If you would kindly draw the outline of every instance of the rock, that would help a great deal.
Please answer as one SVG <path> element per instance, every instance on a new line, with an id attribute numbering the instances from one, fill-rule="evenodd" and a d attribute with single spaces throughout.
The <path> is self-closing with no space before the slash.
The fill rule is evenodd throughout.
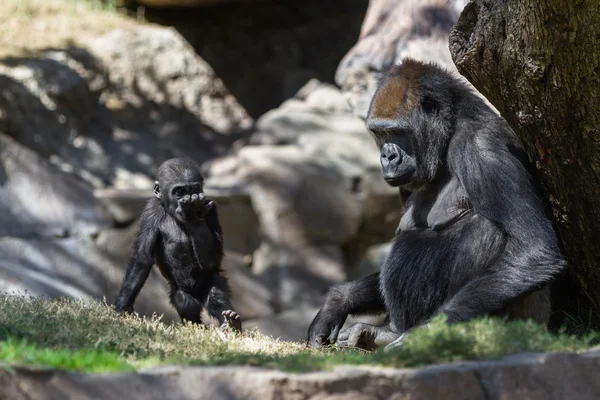
<path id="1" fill-rule="evenodd" d="M 361 30 L 358 42 L 346 55 L 339 64 L 336 74 L 336 82 L 342 88 L 356 115 L 365 118 L 373 94 L 382 75 L 391 66 L 407 56 L 424 61 L 432 61 L 456 72 L 448 47 L 448 38 L 449 32 L 467 1 L 463 0 L 371 0 Z"/>
<path id="2" fill-rule="evenodd" d="M 396 227 L 400 213 L 399 192 L 386 185 L 381 177 L 378 151 L 362 120 L 352 115 L 346 101 L 335 87 L 312 81 L 299 92 L 298 96 L 283 103 L 281 107 L 266 114 L 257 121 L 257 131 L 249 140 L 250 144 L 227 156 L 216 159 L 203 166 L 207 176 L 207 186 L 224 194 L 241 198 L 248 197 L 256 216 L 260 244 L 253 255 L 252 272 L 269 283 L 277 301 L 276 309 L 281 310 L 295 306 L 303 299 L 313 306 L 320 303 L 325 289 L 332 283 L 346 279 L 346 264 L 356 262 L 368 245 L 389 240 Z M 230 235 L 236 236 L 236 232 L 233 226 Z"/>
<path id="3" fill-rule="evenodd" d="M 581 353 L 518 354 L 496 361 L 464 362 L 410 369 L 397 369 L 374 367 L 338 367 L 332 370 L 309 373 L 288 373 L 256 367 L 163 367 L 144 370 L 138 373 L 82 374 L 43 369 L 16 367 L 0 370 L 0 397 L 14 399 L 65 399 L 85 395 L 94 399 L 137 398 L 150 400 L 167 398 L 176 400 L 195 399 L 247 399 L 251 400 L 290 399 L 411 399 L 459 399 L 464 400 L 507 399 L 573 399 L 590 400 L 600 398 L 600 384 L 595 376 L 600 365 L 600 351 L 592 351 Z"/>
<path id="4" fill-rule="evenodd" d="M 99 188 L 107 187 L 152 189 L 155 171 L 165 159 L 180 156 L 192 157 L 200 163 L 222 153 L 252 125 L 253 121 L 230 93 L 208 64 L 204 62 L 175 30 L 149 26 L 141 26 L 124 30 L 117 30 L 95 40 L 88 49 L 75 48 L 41 51 L 37 56 L 3 59 L 0 63 L 0 86 L 4 88 L 0 93 L 0 131 L 14 138 L 60 168 Z"/>
<path id="5" fill-rule="evenodd" d="M 28 239 L 4 237 L 0 239 L 0 291 L 22 293 L 26 291 L 29 295 L 53 298 L 64 296 L 103 299 L 112 304 L 123 279 L 125 264 L 112 262 L 90 238 L 42 239 Z M 140 315 L 165 314 L 163 319 L 166 323 L 180 320 L 168 301 L 167 289 L 163 278 L 157 270 L 153 270 L 135 305 L 135 309 Z"/>
<path id="6" fill-rule="evenodd" d="M 94 191 L 94 196 L 108 209 L 115 219 L 118 224 L 127 224 L 132 222 L 139 217 L 147 201 L 152 195 L 152 190 L 146 190 L 126 189 L 120 190 L 113 188 L 108 188 L 104 189 L 98 189 Z"/>
<path id="7" fill-rule="evenodd" d="M 72 235 L 95 235 L 101 228 L 109 226 L 112 221 L 110 216 L 93 195 L 91 186 L 80 181 L 70 174 L 64 172 L 40 156 L 11 138 L 0 133 L 0 204 L 2 208 L 0 215 L 0 236 L 30 236 L 62 237 Z"/>
<path id="8" fill-rule="evenodd" d="M 220 134 L 229 134 L 251 127 L 252 120 L 229 92 L 210 66 L 196 54 L 194 50 L 175 29 L 148 26 L 131 29 L 118 29 L 96 40 L 91 46 L 92 52 L 108 67 L 107 71 L 112 90 L 103 94 L 107 98 L 116 97 L 122 102 L 134 106 L 147 103 L 156 105 L 160 114 L 160 108 L 165 106 L 186 111 Z M 149 120 L 154 117 L 150 113 Z"/>

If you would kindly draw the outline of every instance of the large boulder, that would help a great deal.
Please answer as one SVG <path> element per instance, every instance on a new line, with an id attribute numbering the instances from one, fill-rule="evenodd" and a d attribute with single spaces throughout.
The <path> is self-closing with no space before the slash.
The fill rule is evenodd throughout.
<path id="1" fill-rule="evenodd" d="M 166 121 L 175 121 L 177 110 L 186 111 L 203 124 L 222 135 L 228 135 L 250 127 L 252 120 L 217 76 L 211 66 L 196 54 L 194 50 L 175 29 L 150 26 L 144 26 L 133 29 L 119 29 L 111 32 L 93 42 L 90 47 L 91 51 L 107 68 L 109 87 L 103 95 L 110 109 L 116 113 L 122 112 L 129 106 L 136 107 L 154 105 L 154 113 Z M 155 120 L 158 116 L 141 114 L 142 119 Z M 198 139 L 208 134 L 200 131 Z M 132 122 L 140 117 L 126 119 Z"/>
<path id="2" fill-rule="evenodd" d="M 43 237 L 61 237 L 75 235 L 91 235 L 112 224 L 111 216 L 93 194 L 91 186 L 83 182 L 19 143 L 12 138 L 0 133 L 0 206 L 3 210 L 0 214 L 0 236 Z"/>
<path id="3" fill-rule="evenodd" d="M 34 56 L 0 60 L 0 131 L 16 139 L 55 164 L 97 187 L 111 186 L 121 188 L 151 188 L 155 171 L 160 163 L 170 157 L 189 156 L 201 162 L 222 153 L 252 125 L 252 120 L 229 92 L 208 64 L 204 62 L 175 30 L 151 26 L 139 26 L 111 32 L 91 43 L 88 49 L 76 48 L 45 50 Z"/>
<path id="4" fill-rule="evenodd" d="M 113 262 L 89 237 L 54 239 L 47 238 L 29 239 L 3 236 L 0 240 L 0 291 L 7 293 L 17 293 L 50 298 L 63 297 L 86 298 L 90 296 L 99 299 L 105 298 L 110 305 L 119 289 L 123 276 L 124 266 Z M 168 302 L 167 288 L 162 277 L 158 271 L 154 269 L 136 304 L 136 311 L 143 315 L 164 314 L 164 322 L 178 321 L 177 315 Z"/>

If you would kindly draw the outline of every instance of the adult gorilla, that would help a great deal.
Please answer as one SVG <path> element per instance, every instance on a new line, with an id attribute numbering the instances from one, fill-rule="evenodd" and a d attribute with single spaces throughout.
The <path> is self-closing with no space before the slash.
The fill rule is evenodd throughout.
<path id="1" fill-rule="evenodd" d="M 552 226 L 546 215 L 522 145 L 508 124 L 462 82 L 437 66 L 407 59 L 399 66 L 393 67 L 378 89 L 371 103 L 367 124 L 381 150 L 382 175 L 389 185 L 399 187 L 405 208 L 388 258 L 378 273 L 333 287 L 329 292 L 326 302 L 309 327 L 308 340 L 314 347 L 330 343 L 371 348 L 382 345 L 392 348 L 399 344 L 407 331 L 427 323 L 435 314 L 445 314 L 449 323 L 462 322 L 481 315 L 506 315 L 510 318 L 530 318 L 541 323 L 547 323 L 550 311 L 549 283 L 565 266 Z M 357 324 L 338 334 L 348 314 L 389 313 L 384 327 Z"/>

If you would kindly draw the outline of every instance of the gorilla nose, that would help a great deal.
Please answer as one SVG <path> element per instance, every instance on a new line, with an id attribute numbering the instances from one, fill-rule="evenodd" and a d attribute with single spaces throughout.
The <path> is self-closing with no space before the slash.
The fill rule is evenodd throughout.
<path id="1" fill-rule="evenodd" d="M 382 167 L 386 168 L 391 166 L 398 165 L 401 161 L 401 155 L 396 145 L 389 143 L 385 143 L 382 148 L 380 156 Z"/>

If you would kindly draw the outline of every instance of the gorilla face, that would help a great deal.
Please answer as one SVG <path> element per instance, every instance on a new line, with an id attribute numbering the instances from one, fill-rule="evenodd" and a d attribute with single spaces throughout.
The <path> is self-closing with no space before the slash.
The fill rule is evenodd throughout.
<path id="1" fill-rule="evenodd" d="M 446 152 L 453 130 L 452 92 L 451 88 L 438 89 L 435 81 L 430 82 L 414 75 L 420 71 L 411 71 L 410 66 L 400 74 L 393 68 L 376 92 L 372 100 L 366 123 L 380 149 L 380 159 L 383 177 L 390 186 L 399 187 L 411 191 L 417 190 L 424 185 L 436 179 L 445 163 Z"/>
<path id="2" fill-rule="evenodd" d="M 204 179 L 195 163 L 186 159 L 174 159 L 164 162 L 159 169 L 158 176 L 158 181 L 155 182 L 155 187 L 154 191 L 155 195 L 160 201 L 169 214 L 178 221 L 184 223 L 202 220 L 213 206 L 213 202 L 205 197 L 203 190 Z"/>
<path id="3" fill-rule="evenodd" d="M 213 203 L 209 200 L 205 200 L 201 182 L 185 182 L 187 183 L 177 184 L 172 186 L 169 192 L 170 196 L 168 203 L 171 213 L 175 218 L 181 222 L 188 222 L 204 218 L 210 207 L 208 203 Z"/>

